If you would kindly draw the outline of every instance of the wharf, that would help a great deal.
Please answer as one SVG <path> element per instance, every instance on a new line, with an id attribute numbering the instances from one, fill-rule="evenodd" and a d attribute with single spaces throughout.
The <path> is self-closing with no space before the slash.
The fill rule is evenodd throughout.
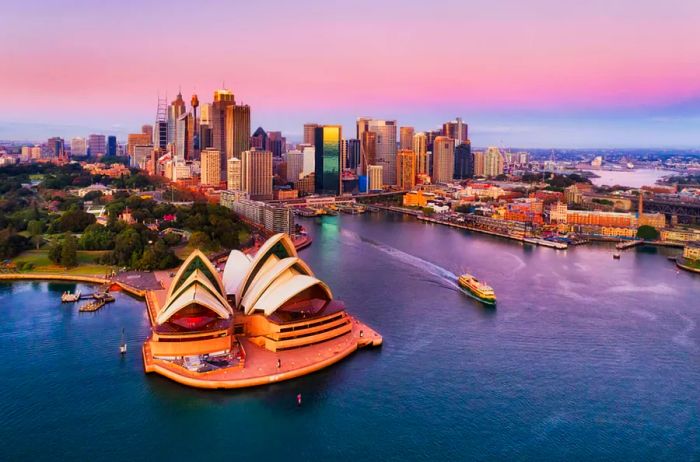
<path id="1" fill-rule="evenodd" d="M 79 307 L 79 312 L 96 312 L 101 308 L 108 303 L 114 302 L 115 298 L 107 294 L 103 294 L 102 296 L 98 298 L 96 296 L 94 301 L 85 304 Z"/>
<path id="2" fill-rule="evenodd" d="M 624 250 L 630 248 L 635 247 L 644 243 L 644 241 L 642 240 L 636 240 L 632 241 L 620 242 L 615 246 L 617 250 Z"/>
<path id="3" fill-rule="evenodd" d="M 419 220 L 431 223 L 439 224 L 452 227 L 466 230 L 476 232 L 487 234 L 494 236 L 505 238 L 522 242 L 524 241 L 524 238 L 482 229 L 481 228 L 473 227 L 467 225 L 450 222 L 449 221 L 439 220 L 422 216 L 416 216 Z"/>
<path id="4" fill-rule="evenodd" d="M 544 239 L 536 238 L 527 238 L 523 239 L 525 243 L 542 246 L 552 248 L 559 250 L 564 250 L 568 248 L 568 244 L 559 242 L 555 242 Z"/>

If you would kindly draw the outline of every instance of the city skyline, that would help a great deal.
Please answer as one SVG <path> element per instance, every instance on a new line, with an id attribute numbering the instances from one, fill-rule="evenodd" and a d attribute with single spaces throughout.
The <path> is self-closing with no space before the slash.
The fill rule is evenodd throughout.
<path id="1" fill-rule="evenodd" d="M 317 2 L 269 2 L 253 5 L 187 4 L 180 2 L 142 4 L 130 1 L 98 6 L 80 0 L 58 6 L 46 1 L 34 0 L 4 7 L 7 24 L 0 33 L 0 56 L 12 66 L 0 76 L 5 111 L 0 118 L 0 139 L 41 139 L 100 133 L 117 135 L 120 139 L 154 118 L 158 96 L 172 99 L 181 87 L 186 99 L 195 92 L 206 102 L 214 90 L 223 86 L 232 90 L 239 102 L 252 106 L 251 125 L 282 131 L 291 140 L 301 140 L 304 123 L 341 124 L 348 132 L 357 117 L 368 116 L 428 130 L 459 114 L 469 124 L 475 146 L 504 145 L 527 147 L 699 147 L 700 113 L 700 40 L 694 26 L 700 18 L 700 4 L 686 0 L 674 0 L 673 5 L 625 1 L 612 4 L 598 0 L 580 6 L 545 0 L 523 4 L 516 2 L 447 2 L 443 7 L 450 15 L 428 15 L 418 2 L 387 2 L 371 7 L 372 15 L 366 15 L 369 1 L 333 6 Z M 236 26 L 215 28 L 215 19 L 228 16 Z M 60 26 L 61 34 L 36 34 Z M 46 79 L 47 60 L 53 62 L 50 79 Z M 263 17 L 265 34 L 259 34 Z"/>

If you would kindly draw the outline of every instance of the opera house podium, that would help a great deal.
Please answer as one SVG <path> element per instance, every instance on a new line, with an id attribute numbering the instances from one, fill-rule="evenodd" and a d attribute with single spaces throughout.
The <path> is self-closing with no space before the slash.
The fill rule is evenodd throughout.
<path id="1" fill-rule="evenodd" d="M 382 340 L 380 335 L 347 313 L 343 304 L 333 299 L 331 289 L 315 275 L 306 263 L 298 256 L 292 240 L 285 234 L 277 234 L 268 239 L 253 257 L 235 249 L 228 255 L 222 274 L 198 249 L 191 254 L 171 279 L 165 273 L 156 275 L 167 289 L 147 294 L 148 311 L 151 322 L 151 335 L 143 347 L 145 372 L 156 372 L 186 385 L 203 388 L 236 388 L 266 384 L 293 378 L 313 372 L 336 362 L 363 346 L 380 345 Z"/>

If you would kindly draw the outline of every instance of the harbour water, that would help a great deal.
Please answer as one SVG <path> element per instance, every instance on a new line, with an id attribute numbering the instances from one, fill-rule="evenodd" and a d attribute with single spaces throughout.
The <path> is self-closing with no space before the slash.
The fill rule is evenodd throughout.
<path id="1" fill-rule="evenodd" d="M 656 181 L 666 176 L 672 175 L 674 172 L 667 170 L 643 169 L 636 169 L 634 170 L 595 170 L 596 177 L 591 179 L 592 183 L 597 186 L 613 186 L 617 185 L 635 188 L 640 188 L 643 186 L 650 186 L 655 185 Z"/>
<path id="2" fill-rule="evenodd" d="M 620 260 L 612 259 L 612 246 L 597 245 L 554 250 L 419 222 L 413 218 L 384 213 L 304 219 L 303 223 L 315 240 L 301 255 L 353 313 L 384 335 L 382 348 L 360 351 L 332 368 L 289 382 L 243 391 L 203 391 L 186 388 L 156 375 L 143 375 L 139 348 L 149 328 L 142 303 L 123 294 L 98 313 L 77 313 L 77 306 L 59 303 L 60 294 L 77 286 L 42 282 L 0 285 L 0 351 L 2 460 L 49 459 L 184 460 L 190 458 L 217 460 L 560 460 L 697 460 L 700 456 L 700 276 L 677 270 L 665 257 L 679 251 L 644 247 L 624 251 Z M 494 287 L 499 300 L 497 309 L 487 309 L 458 290 L 453 274 L 468 271 Z M 122 326 L 126 329 L 129 351 L 124 358 L 117 354 Z M 303 395 L 303 405 L 297 408 L 296 393 Z"/>

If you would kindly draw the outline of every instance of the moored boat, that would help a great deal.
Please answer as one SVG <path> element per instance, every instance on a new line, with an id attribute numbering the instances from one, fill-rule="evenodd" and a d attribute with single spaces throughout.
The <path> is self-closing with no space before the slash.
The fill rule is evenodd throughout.
<path id="1" fill-rule="evenodd" d="M 469 295 L 483 303 L 494 307 L 496 303 L 496 297 L 493 288 L 477 279 L 471 275 L 466 273 L 461 275 L 458 279 L 459 286 Z"/>

